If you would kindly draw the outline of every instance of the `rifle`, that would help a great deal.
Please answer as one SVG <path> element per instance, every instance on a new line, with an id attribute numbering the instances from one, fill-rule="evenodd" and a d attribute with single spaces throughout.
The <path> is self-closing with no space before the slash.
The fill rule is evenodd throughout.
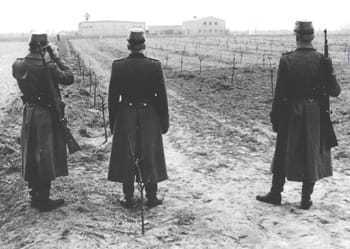
<path id="1" fill-rule="evenodd" d="M 328 44 L 327 33 L 327 29 L 325 29 L 324 32 L 324 55 L 327 59 L 329 57 L 328 48 Z"/>
<path id="2" fill-rule="evenodd" d="M 326 80 L 324 80 L 322 87 L 320 99 L 321 115 L 321 128 L 323 124 L 323 126 L 327 135 L 327 141 L 326 141 L 330 147 L 333 147 L 338 145 L 337 140 L 332 123 L 330 115 L 331 115 L 330 102 L 329 95 L 327 91 Z M 325 58 L 329 58 L 328 48 L 327 29 L 325 29 L 324 32 L 324 56 Z M 327 76 L 323 78 L 327 79 Z M 330 72 L 325 72 L 326 74 Z"/>
<path id="3" fill-rule="evenodd" d="M 145 229 L 144 228 L 144 203 L 143 205 L 144 199 L 144 193 L 145 185 L 143 179 L 140 164 L 141 160 L 142 161 L 140 157 L 136 155 L 135 151 L 132 146 L 130 136 L 128 137 L 129 147 L 130 153 L 132 158 L 134 162 L 136 173 L 136 179 L 141 198 L 141 231 L 144 236 Z"/>
<path id="4" fill-rule="evenodd" d="M 53 107 L 59 124 L 59 126 L 62 130 L 64 135 L 64 140 L 68 147 L 68 149 L 71 154 L 76 152 L 77 151 L 81 150 L 80 146 L 79 145 L 74 138 L 70 130 L 67 125 L 67 119 L 65 118 L 64 111 L 64 104 L 61 100 L 61 98 L 54 84 L 51 74 L 50 70 L 45 60 L 44 55 L 41 51 L 40 53 L 44 67 L 44 78 L 45 78 L 48 85 L 49 91 L 50 95 L 51 93 Z"/>

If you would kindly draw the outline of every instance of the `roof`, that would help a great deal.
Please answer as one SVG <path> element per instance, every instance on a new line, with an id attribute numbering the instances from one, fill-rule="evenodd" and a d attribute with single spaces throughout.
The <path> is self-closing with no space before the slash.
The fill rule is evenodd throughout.
<path id="1" fill-rule="evenodd" d="M 141 21 L 128 21 L 112 20 L 99 20 L 97 21 L 84 21 L 79 23 L 79 25 L 85 23 L 130 23 L 141 24 L 139 23 L 145 24 L 145 22 Z"/>
<path id="2" fill-rule="evenodd" d="M 196 19 L 198 18 L 194 19 L 185 21 L 183 23 L 197 22 L 204 21 L 209 19 L 213 19 L 225 22 L 225 20 L 212 16 L 209 16 L 201 18 Z"/>
<path id="3" fill-rule="evenodd" d="M 165 28 L 163 29 L 170 28 L 182 28 L 182 25 L 149 25 L 148 28 Z"/>

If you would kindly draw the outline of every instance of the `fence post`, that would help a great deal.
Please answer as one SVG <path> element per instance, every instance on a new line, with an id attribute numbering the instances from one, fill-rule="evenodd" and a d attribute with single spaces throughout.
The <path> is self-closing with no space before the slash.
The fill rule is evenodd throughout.
<path id="1" fill-rule="evenodd" d="M 95 73 L 94 91 L 94 102 L 93 105 L 95 109 L 96 107 L 96 97 L 97 87 L 98 81 Z"/>
<path id="2" fill-rule="evenodd" d="M 81 60 L 79 55 L 77 55 L 78 62 L 79 72 L 80 76 L 82 74 L 81 65 Z"/>
<path id="3" fill-rule="evenodd" d="M 236 64 L 235 54 L 233 55 L 232 64 L 232 69 L 231 82 L 231 86 L 234 82 L 234 78 L 235 74 Z"/>
<path id="4" fill-rule="evenodd" d="M 84 85 L 85 83 L 85 70 L 83 66 L 82 68 L 82 79 Z"/>
<path id="5" fill-rule="evenodd" d="M 263 64 L 263 68 L 265 68 L 265 54 L 263 54 L 263 60 L 262 58 Z"/>
<path id="6" fill-rule="evenodd" d="M 204 60 L 204 56 L 203 55 L 199 55 L 198 58 L 200 63 L 199 66 L 200 66 L 199 69 L 199 73 L 201 76 L 202 68 L 202 61 Z"/>
<path id="7" fill-rule="evenodd" d="M 169 58 L 168 53 L 165 58 L 165 67 L 169 66 L 168 65 L 168 60 Z"/>
<path id="8" fill-rule="evenodd" d="M 243 58 L 244 52 L 242 49 L 243 48 L 240 48 L 240 64 L 244 63 L 243 62 Z"/>
<path id="9" fill-rule="evenodd" d="M 184 71 L 183 70 L 183 56 L 181 53 L 180 64 L 180 72 Z"/>
<path id="10" fill-rule="evenodd" d="M 89 78 L 89 92 L 91 96 L 92 88 L 92 83 L 93 83 L 91 70 L 90 69 Z"/>

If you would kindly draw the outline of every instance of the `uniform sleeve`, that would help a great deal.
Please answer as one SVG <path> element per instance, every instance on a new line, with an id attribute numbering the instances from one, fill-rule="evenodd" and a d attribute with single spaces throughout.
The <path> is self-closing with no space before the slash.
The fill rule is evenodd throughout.
<path id="1" fill-rule="evenodd" d="M 324 66 L 325 76 L 326 90 L 329 96 L 336 97 L 341 93 L 341 88 L 337 81 L 334 71 L 333 67 L 332 62 L 330 59 L 326 58 L 324 58 Z"/>
<path id="2" fill-rule="evenodd" d="M 69 85 L 73 84 L 74 80 L 74 77 L 72 72 L 69 67 L 64 64 L 62 60 L 58 60 L 58 62 L 56 63 L 52 63 L 54 62 L 48 64 L 56 79 L 58 79 L 58 83 L 64 85 Z"/>
<path id="3" fill-rule="evenodd" d="M 110 81 L 108 95 L 108 101 L 109 121 L 110 127 L 112 134 L 113 132 L 113 127 L 114 127 L 116 111 L 119 103 L 120 93 L 120 88 L 117 76 L 116 68 L 114 63 L 113 62 L 112 68 Z"/>
<path id="4" fill-rule="evenodd" d="M 19 60 L 21 59 L 16 59 L 14 63 L 12 65 L 12 75 L 15 79 L 19 80 L 18 79 L 22 78 L 25 73 L 25 71 L 23 65 L 23 61 Z"/>
<path id="5" fill-rule="evenodd" d="M 273 127 L 273 129 L 276 133 L 278 130 L 278 126 L 280 122 L 282 117 L 280 116 L 285 113 L 283 109 L 285 105 L 286 99 L 286 94 L 287 68 L 287 64 L 283 56 L 280 60 L 278 70 L 276 84 L 274 97 L 273 101 L 272 108 L 270 115 L 271 122 Z"/>
<path id="6" fill-rule="evenodd" d="M 156 75 L 158 83 L 158 88 L 156 92 L 157 96 L 156 95 L 158 102 L 157 100 L 156 106 L 157 104 L 157 109 L 159 113 L 161 125 L 161 130 L 162 134 L 164 134 L 168 131 L 169 127 L 169 117 L 168 102 L 166 89 L 163 71 L 160 62 L 158 65 L 157 63 L 157 68 Z"/>

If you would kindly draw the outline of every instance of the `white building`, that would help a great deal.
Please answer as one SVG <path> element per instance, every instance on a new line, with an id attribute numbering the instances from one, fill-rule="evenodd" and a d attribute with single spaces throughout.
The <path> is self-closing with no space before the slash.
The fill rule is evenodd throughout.
<path id="1" fill-rule="evenodd" d="M 181 25 L 151 25 L 153 26 L 148 26 L 148 32 L 149 34 L 158 35 L 178 35 L 183 34 L 183 29 Z"/>
<path id="2" fill-rule="evenodd" d="M 214 17 L 209 16 L 211 17 L 206 17 L 198 19 L 188 20 L 190 21 L 184 21 L 182 26 L 183 26 L 184 33 L 187 35 L 220 35 L 225 34 L 226 30 L 226 24 L 224 20 Z"/>
<path id="3" fill-rule="evenodd" d="M 83 36 L 127 36 L 131 28 L 140 28 L 145 29 L 145 22 L 141 22 L 121 21 L 116 21 L 110 20 L 112 21 L 88 21 L 80 22 L 79 25 L 79 34 Z"/>

